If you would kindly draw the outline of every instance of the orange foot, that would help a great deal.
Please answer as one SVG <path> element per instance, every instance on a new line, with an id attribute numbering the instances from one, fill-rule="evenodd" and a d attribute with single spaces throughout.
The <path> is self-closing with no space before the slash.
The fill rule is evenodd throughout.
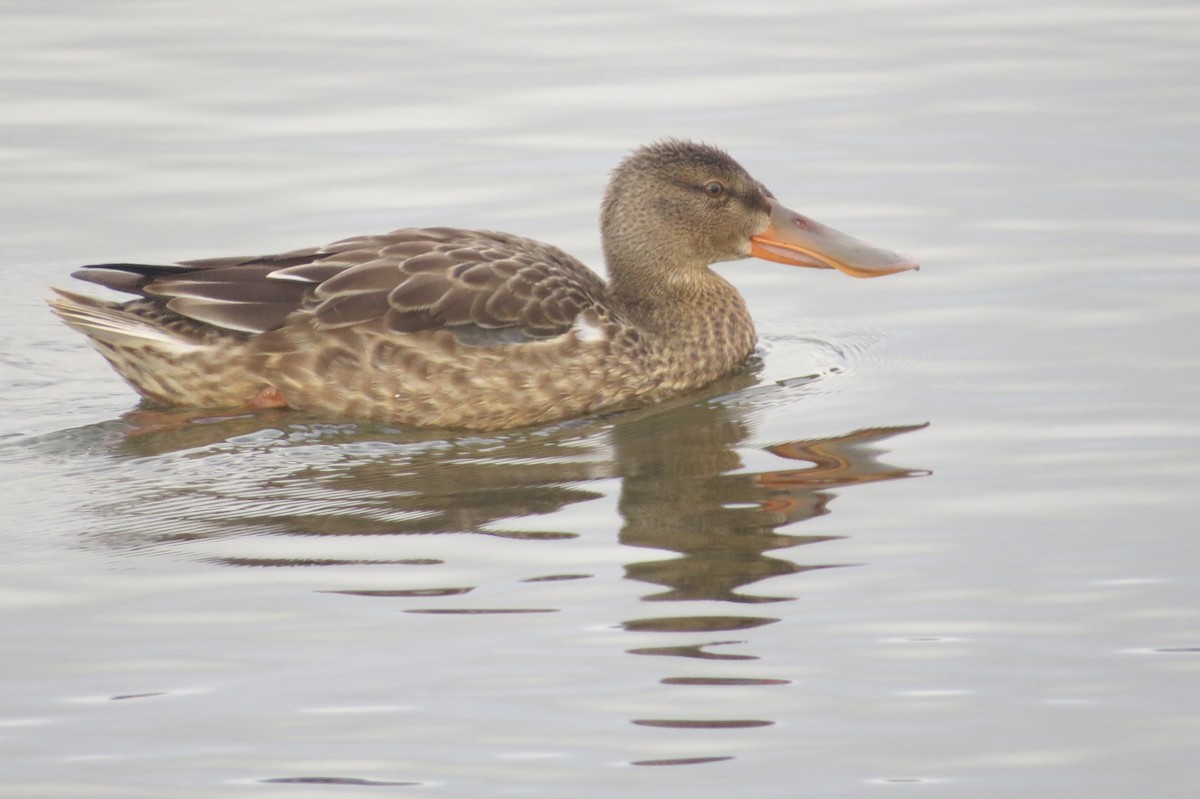
<path id="1" fill-rule="evenodd" d="M 277 389 L 272 386 L 267 386 L 261 390 L 250 401 L 247 405 L 248 409 L 283 408 L 287 407 L 287 403 Z"/>
<path id="2" fill-rule="evenodd" d="M 193 425 L 225 421 L 238 418 L 251 418 L 257 411 L 287 408 L 287 403 L 275 387 L 266 387 L 258 392 L 245 406 L 223 410 L 187 408 L 140 409 L 124 413 L 121 418 L 133 426 L 126 434 L 130 438 L 144 435 L 184 430 Z"/>

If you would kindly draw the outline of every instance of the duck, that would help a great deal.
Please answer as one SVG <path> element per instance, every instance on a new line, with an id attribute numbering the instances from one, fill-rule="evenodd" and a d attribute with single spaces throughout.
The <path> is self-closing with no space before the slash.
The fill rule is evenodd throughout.
<path id="1" fill-rule="evenodd" d="M 406 228 L 273 255 L 186 260 L 171 264 L 108 263 L 83 266 L 71 277 L 133 296 L 122 303 L 55 288 L 48 305 L 63 322 L 81 333 L 150 407 L 213 409 L 289 408 L 323 416 L 418 427 L 496 431 L 656 403 L 695 390 L 745 367 L 756 346 L 756 331 L 746 303 L 733 285 L 710 268 L 715 263 L 751 257 L 793 266 L 832 269 L 857 277 L 876 277 L 920 268 L 911 256 L 875 247 L 786 208 L 723 149 L 690 141 L 668 138 L 633 150 L 612 172 L 601 203 L 600 230 L 608 281 L 556 246 L 509 233 L 441 227 Z"/>

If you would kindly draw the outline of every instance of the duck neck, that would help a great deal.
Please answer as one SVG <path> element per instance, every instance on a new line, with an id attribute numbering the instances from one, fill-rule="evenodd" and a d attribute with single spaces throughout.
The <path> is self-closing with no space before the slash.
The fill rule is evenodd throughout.
<path id="1" fill-rule="evenodd" d="M 668 357 L 704 366 L 716 376 L 734 368 L 748 357 L 754 347 L 755 334 L 751 317 L 743 299 L 731 284 L 706 266 L 658 260 L 652 269 L 643 264 L 629 265 L 618 260 L 609 260 L 610 293 L 618 309 Z"/>

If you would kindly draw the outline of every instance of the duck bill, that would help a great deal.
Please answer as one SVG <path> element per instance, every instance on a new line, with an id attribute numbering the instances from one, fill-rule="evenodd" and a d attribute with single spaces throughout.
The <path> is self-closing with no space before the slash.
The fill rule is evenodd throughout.
<path id="1" fill-rule="evenodd" d="M 750 256 L 795 266 L 836 269 L 855 277 L 876 277 L 919 268 L 917 261 L 908 255 L 878 248 L 788 209 L 772 200 L 769 225 L 763 232 L 751 238 Z"/>

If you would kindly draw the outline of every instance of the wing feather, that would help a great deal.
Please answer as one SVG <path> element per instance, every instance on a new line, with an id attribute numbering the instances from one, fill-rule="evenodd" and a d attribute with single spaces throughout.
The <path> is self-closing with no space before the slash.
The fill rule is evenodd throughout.
<path id="1" fill-rule="evenodd" d="M 75 275 L 119 291 L 140 295 L 187 319 L 229 330 L 259 334 L 286 325 L 299 311 L 323 327 L 338 328 L 380 320 L 391 330 L 406 333 L 446 328 L 471 346 L 492 346 L 566 334 L 582 310 L 603 302 L 605 286 L 598 276 L 556 247 L 508 234 L 440 228 L 398 230 L 388 234 L 347 239 L 329 245 L 270 256 L 204 259 L 169 265 L 107 264 L 86 267 Z"/>

